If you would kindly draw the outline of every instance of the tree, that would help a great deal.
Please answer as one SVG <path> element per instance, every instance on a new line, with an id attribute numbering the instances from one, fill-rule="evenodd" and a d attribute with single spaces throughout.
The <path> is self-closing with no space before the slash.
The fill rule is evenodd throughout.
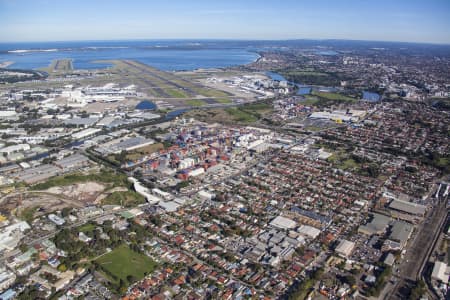
<path id="1" fill-rule="evenodd" d="M 20 251 L 24 253 L 25 252 L 28 250 L 28 245 L 24 244 L 21 244 L 19 247 Z"/>
<path id="2" fill-rule="evenodd" d="M 422 280 L 420 280 L 415 287 L 411 290 L 410 299 L 415 300 L 416 300 L 420 299 L 425 292 L 426 291 L 425 287 L 425 282 Z"/>
<path id="3" fill-rule="evenodd" d="M 137 281 L 138 280 L 135 276 L 131 275 L 128 275 L 126 278 L 129 283 L 130 284 L 131 284 Z"/>
<path id="4" fill-rule="evenodd" d="M 70 213 L 72 209 L 70 207 L 66 207 L 62 209 L 61 213 L 62 217 L 66 217 L 69 216 Z"/>
<path id="5" fill-rule="evenodd" d="M 127 286 L 124 281 L 123 279 L 120 279 L 119 283 L 119 287 L 118 290 L 119 294 L 124 295 L 127 290 Z"/>
<path id="6" fill-rule="evenodd" d="M 67 269 L 66 265 L 64 264 L 60 264 L 57 269 L 61 272 L 65 272 Z"/>

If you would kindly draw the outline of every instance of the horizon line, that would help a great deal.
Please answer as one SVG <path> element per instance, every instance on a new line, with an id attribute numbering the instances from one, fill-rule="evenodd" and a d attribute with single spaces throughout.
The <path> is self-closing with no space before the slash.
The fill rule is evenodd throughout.
<path id="1" fill-rule="evenodd" d="M 305 41 L 337 41 L 360 42 L 389 43 L 420 44 L 427 45 L 446 46 L 450 46 L 450 42 L 435 42 L 413 41 L 384 40 L 373 40 L 357 39 L 335 38 L 282 38 L 268 39 L 246 38 L 120 38 L 118 39 L 84 39 L 62 40 L 31 40 L 27 41 L 25 40 L 19 41 L 21 40 L 0 41 L 0 44 L 21 43 L 47 43 L 70 42 L 109 42 L 132 41 L 202 41 L 247 41 L 251 42 L 266 41 Z"/>

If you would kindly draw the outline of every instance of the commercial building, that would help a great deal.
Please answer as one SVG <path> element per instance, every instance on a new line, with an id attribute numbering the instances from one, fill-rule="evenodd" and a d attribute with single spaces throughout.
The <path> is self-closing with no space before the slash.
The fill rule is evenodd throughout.
<path id="1" fill-rule="evenodd" d="M 321 232 L 322 231 L 314 227 L 307 225 L 302 225 L 298 230 L 298 232 L 302 235 L 306 236 L 312 239 L 314 239 L 318 237 L 320 234 Z"/>
<path id="2" fill-rule="evenodd" d="M 347 240 L 342 240 L 341 239 L 335 250 L 336 253 L 341 256 L 346 258 L 350 256 L 353 251 L 355 247 L 355 243 Z"/>
<path id="3" fill-rule="evenodd" d="M 161 201 L 157 204 L 161 207 L 167 212 L 173 212 L 177 211 L 177 210 L 180 206 L 181 205 L 174 201 L 171 201 L 167 202 Z"/>
<path id="4" fill-rule="evenodd" d="M 281 216 L 277 216 L 277 217 L 273 219 L 269 224 L 273 226 L 282 229 L 291 229 L 296 227 L 296 222 L 288 218 Z"/>

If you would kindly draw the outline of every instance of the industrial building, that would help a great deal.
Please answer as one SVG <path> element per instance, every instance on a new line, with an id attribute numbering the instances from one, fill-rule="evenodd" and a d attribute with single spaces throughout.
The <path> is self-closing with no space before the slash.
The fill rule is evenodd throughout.
<path id="1" fill-rule="evenodd" d="M 391 229 L 391 232 L 389 236 L 389 239 L 397 242 L 400 243 L 400 246 L 402 250 L 406 245 L 408 241 L 412 234 L 414 228 L 413 225 L 406 222 L 400 221 L 395 221 Z"/>
<path id="2" fill-rule="evenodd" d="M 391 218 L 380 214 L 374 213 L 372 216 L 372 220 L 366 224 L 364 225 L 359 226 L 358 231 L 360 233 L 368 235 L 372 235 L 375 234 L 380 235 L 384 234 L 391 220 Z"/>
<path id="3" fill-rule="evenodd" d="M 89 165 L 90 164 L 90 160 L 86 157 L 80 154 L 74 154 L 55 162 L 55 165 L 60 168 L 65 172 L 78 169 Z"/>
<path id="4" fill-rule="evenodd" d="M 389 208 L 392 210 L 397 211 L 401 213 L 404 213 L 415 216 L 424 217 L 427 208 L 423 205 L 407 201 L 395 199 L 389 204 Z"/>
<path id="5" fill-rule="evenodd" d="M 30 145 L 26 144 L 16 144 L 18 145 L 13 145 L 5 147 L 0 149 L 0 154 L 7 155 L 11 155 L 11 154 L 20 152 L 27 151 L 31 149 Z"/>
<path id="6" fill-rule="evenodd" d="M 88 137 L 93 135 L 101 131 L 101 129 L 89 128 L 86 129 L 72 134 L 72 138 L 75 140 L 76 140 Z"/>
<path id="7" fill-rule="evenodd" d="M 34 184 L 43 181 L 47 180 L 47 179 L 57 175 L 61 172 L 61 169 L 55 166 L 49 164 L 45 164 L 37 167 L 27 169 L 20 172 L 14 174 L 14 178 L 19 181 L 22 181 L 28 184 Z"/>
<path id="8" fill-rule="evenodd" d="M 110 142 L 104 144 L 95 149 L 98 152 L 104 155 L 116 153 L 120 153 L 122 151 L 129 151 L 150 145 L 154 144 L 154 140 L 138 136 L 139 137 L 127 137 L 116 139 Z"/>

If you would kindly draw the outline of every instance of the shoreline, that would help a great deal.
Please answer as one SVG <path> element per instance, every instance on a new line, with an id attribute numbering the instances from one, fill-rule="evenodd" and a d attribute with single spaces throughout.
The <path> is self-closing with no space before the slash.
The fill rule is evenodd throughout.
<path id="1" fill-rule="evenodd" d="M 6 68 L 15 63 L 12 61 L 3 61 L 5 62 L 0 62 L 0 68 Z"/>

